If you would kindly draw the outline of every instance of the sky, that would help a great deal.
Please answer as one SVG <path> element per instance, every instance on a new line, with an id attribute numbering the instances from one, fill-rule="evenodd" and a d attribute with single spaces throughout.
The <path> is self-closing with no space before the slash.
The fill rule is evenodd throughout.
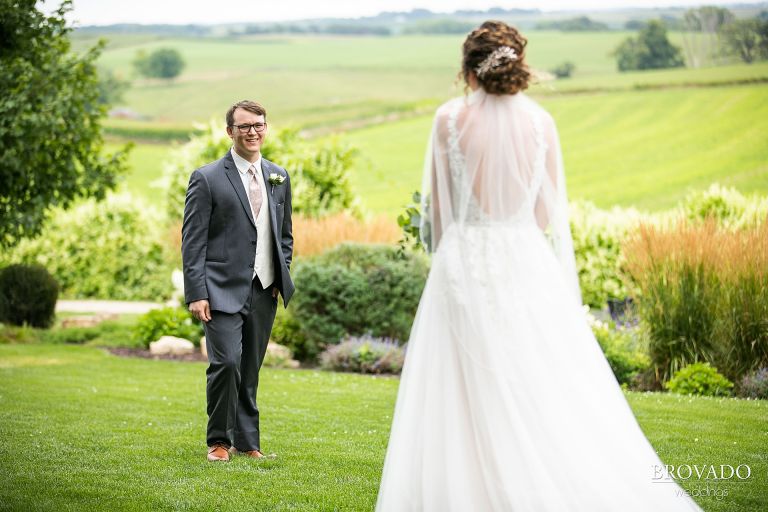
<path id="1" fill-rule="evenodd" d="M 282 0 L 275 1 L 253 0 L 218 0 L 214 2 L 187 0 L 74 0 L 74 9 L 68 18 L 78 25 L 102 25 L 119 23 L 166 24 L 206 24 L 275 21 L 315 18 L 336 17 L 350 18 L 375 15 L 383 11 L 409 11 L 415 8 L 424 8 L 436 12 L 450 12 L 461 9 L 485 10 L 491 7 L 514 8 L 536 8 L 547 11 L 585 9 L 608 9 L 618 7 L 663 7 L 678 6 L 687 7 L 706 4 L 760 3 L 747 0 L 723 0 L 719 1 L 693 0 L 523 0 L 519 1 L 449 0 Z M 54 10 L 60 4 L 60 0 L 44 0 L 44 10 Z"/>

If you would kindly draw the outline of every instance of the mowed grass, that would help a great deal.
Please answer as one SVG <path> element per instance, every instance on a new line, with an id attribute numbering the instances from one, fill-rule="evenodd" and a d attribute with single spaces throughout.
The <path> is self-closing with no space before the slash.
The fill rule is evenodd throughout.
<path id="1" fill-rule="evenodd" d="M 1 346 L 0 351 L 0 431 L 6 441 L 0 449 L 0 463 L 4 477 L 0 487 L 0 508 L 8 510 L 260 510 L 371 510 L 374 504 L 397 385 L 397 380 L 310 371 L 263 370 L 260 375 L 263 451 L 278 453 L 277 460 L 258 462 L 238 456 L 229 464 L 209 464 L 205 459 L 205 364 L 117 358 L 92 348 L 59 346 Z"/>
<path id="2" fill-rule="evenodd" d="M 733 186 L 745 193 L 768 193 L 768 99 L 768 87 L 761 85 L 745 86 L 651 90 L 557 96 L 536 96 L 542 105 L 552 113 L 558 124 L 564 156 L 569 194 L 572 199 L 588 199 L 603 207 L 618 205 L 657 210 L 671 207 L 690 190 L 706 188 L 712 182 Z M 352 176 L 354 186 L 370 210 L 395 216 L 409 200 L 412 192 L 420 188 L 425 149 L 432 123 L 431 115 L 348 132 L 346 140 L 361 148 L 367 160 Z"/>
<path id="3" fill-rule="evenodd" d="M 733 186 L 745 193 L 768 194 L 768 86 L 753 86 L 694 89 L 680 89 L 588 96 L 577 99 L 556 99 L 543 101 L 544 106 L 551 111 L 559 125 L 571 197 L 590 199 L 600 206 L 622 205 L 654 210 L 672 207 L 690 190 L 706 188 L 712 182 Z"/>
<path id="4" fill-rule="evenodd" d="M 6 441 L 0 447 L 0 463 L 4 477 L 0 485 L 0 508 L 7 510 L 320 510 L 372 510 L 376 497 L 398 383 L 397 379 L 304 370 L 262 370 L 260 391 L 264 451 L 278 453 L 277 459 L 259 462 L 236 456 L 230 464 L 212 464 L 205 462 L 205 364 L 117 358 L 92 347 L 37 345 L 0 345 L 0 433 Z M 642 427 L 666 464 L 748 464 L 753 476 L 742 483 L 721 484 L 730 491 L 727 499 L 696 498 L 707 511 L 752 511 L 768 504 L 768 465 L 764 448 L 768 431 L 765 401 L 677 397 L 673 395 L 626 393 Z"/>

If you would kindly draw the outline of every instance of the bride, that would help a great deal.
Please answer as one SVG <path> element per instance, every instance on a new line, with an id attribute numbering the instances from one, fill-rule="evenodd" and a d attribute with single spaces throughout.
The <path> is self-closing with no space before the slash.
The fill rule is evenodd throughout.
<path id="1" fill-rule="evenodd" d="M 638 425 L 588 325 L 582 309 L 568 221 L 564 174 L 557 132 L 552 117 L 522 92 L 531 77 L 525 63 L 526 40 L 513 28 L 501 22 L 487 22 L 469 34 L 463 46 L 463 76 L 473 93 L 450 101 L 437 109 L 424 178 L 426 222 L 421 233 L 433 252 L 432 267 L 412 329 L 405 366 L 402 375 L 377 504 L 377 511 L 631 511 L 700 510 L 674 481 L 657 479 L 663 465 Z"/>

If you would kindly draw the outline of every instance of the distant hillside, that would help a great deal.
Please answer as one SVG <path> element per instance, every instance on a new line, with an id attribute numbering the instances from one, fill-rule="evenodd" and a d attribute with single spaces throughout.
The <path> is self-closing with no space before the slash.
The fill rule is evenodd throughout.
<path id="1" fill-rule="evenodd" d="M 76 36 L 90 37 L 97 35 L 124 34 L 137 34 L 176 37 L 234 37 L 263 34 L 311 34 L 368 35 L 429 34 L 465 33 L 486 19 L 501 19 L 525 30 L 538 29 L 561 30 L 621 30 L 628 26 L 636 26 L 649 19 L 665 19 L 672 29 L 681 20 L 688 7 L 649 8 L 624 8 L 592 10 L 542 11 L 538 9 L 505 9 L 496 7 L 486 10 L 460 10 L 449 13 L 435 12 L 424 9 L 416 9 L 406 12 L 383 12 L 375 16 L 356 18 L 329 18 L 263 23 L 256 20 L 234 24 L 204 25 L 153 25 L 121 24 L 101 26 L 84 26 L 76 29 Z M 754 16 L 764 10 L 768 10 L 768 2 L 726 5 L 738 18 Z"/>

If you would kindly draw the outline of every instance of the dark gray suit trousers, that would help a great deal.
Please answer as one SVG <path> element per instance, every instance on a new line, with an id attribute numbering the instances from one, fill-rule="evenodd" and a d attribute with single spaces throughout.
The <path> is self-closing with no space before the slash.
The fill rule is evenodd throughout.
<path id="1" fill-rule="evenodd" d="M 207 446 L 219 443 L 234 447 L 241 451 L 260 450 L 259 412 L 256 398 L 260 368 L 264 359 L 270 334 L 276 313 L 277 299 L 272 297 L 271 288 L 263 289 L 258 277 L 254 277 L 249 295 L 242 309 L 235 313 L 227 313 L 215 310 L 211 310 L 211 320 L 205 324 L 205 330 L 209 364 L 206 389 L 208 407 Z"/>

